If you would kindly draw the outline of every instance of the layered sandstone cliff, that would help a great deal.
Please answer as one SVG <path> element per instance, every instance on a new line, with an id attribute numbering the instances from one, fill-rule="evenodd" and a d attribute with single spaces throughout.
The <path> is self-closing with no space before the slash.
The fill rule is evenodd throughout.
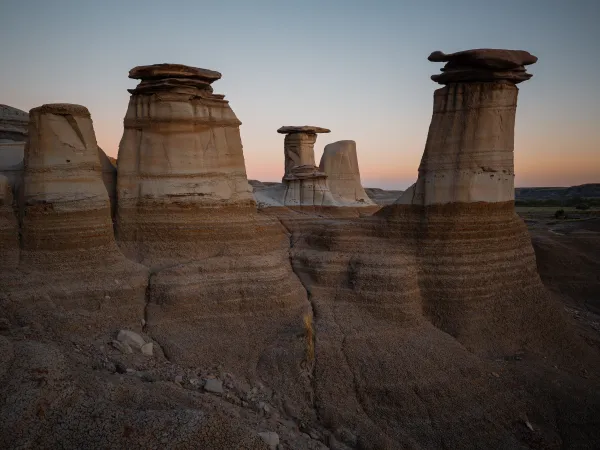
<path id="1" fill-rule="evenodd" d="M 362 186 L 361 182 L 355 141 L 347 140 L 336 142 L 326 145 L 320 162 L 319 169 L 323 172 L 327 174 L 327 180 L 329 188 L 337 202 L 345 206 L 374 206 L 375 204 L 368 196 Z"/>

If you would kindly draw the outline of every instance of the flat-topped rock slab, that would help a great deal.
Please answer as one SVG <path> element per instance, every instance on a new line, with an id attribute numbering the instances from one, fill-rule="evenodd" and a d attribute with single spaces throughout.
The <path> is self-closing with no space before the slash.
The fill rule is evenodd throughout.
<path id="1" fill-rule="evenodd" d="M 179 64 L 162 63 L 153 65 L 137 66 L 131 69 L 128 76 L 133 79 L 150 80 L 166 78 L 185 78 L 200 79 L 209 83 L 218 80 L 222 77 L 221 73 L 216 71 Z"/>
<path id="2" fill-rule="evenodd" d="M 331 130 L 325 128 L 314 126 L 310 126 L 307 125 L 303 126 L 282 126 L 276 131 L 281 134 L 305 133 L 311 134 L 324 133 L 330 133 Z"/>
<path id="3" fill-rule="evenodd" d="M 447 62 L 441 70 L 441 74 L 432 75 L 431 79 L 437 83 L 444 84 L 466 82 L 507 82 L 516 84 L 529 79 L 533 76 L 526 72 L 525 66 L 536 63 L 538 58 L 526 51 L 520 50 L 486 49 L 474 49 L 449 54 L 439 51 L 435 51 L 429 55 L 428 60 L 434 62 Z"/>

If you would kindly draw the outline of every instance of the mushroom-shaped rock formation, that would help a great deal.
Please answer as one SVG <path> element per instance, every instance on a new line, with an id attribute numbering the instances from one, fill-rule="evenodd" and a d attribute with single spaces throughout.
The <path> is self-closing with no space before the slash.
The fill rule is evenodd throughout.
<path id="1" fill-rule="evenodd" d="M 356 149 L 356 142 L 351 140 L 343 140 L 326 145 L 320 162 L 319 169 L 327 175 L 328 186 L 336 201 L 342 205 L 347 206 L 375 206 L 375 203 L 369 198 L 361 184 L 360 174 Z"/>
<path id="2" fill-rule="evenodd" d="M 22 179 L 24 149 L 27 138 L 29 117 L 27 113 L 16 108 L 0 104 L 0 173 L 6 176 L 15 196 L 17 196 Z"/>
<path id="3" fill-rule="evenodd" d="M 300 329 L 303 315 L 309 306 L 305 291 L 290 267 L 288 249 L 289 239 L 281 223 L 274 218 L 258 213 L 246 175 L 238 119 L 222 95 L 214 95 L 210 83 L 221 77 L 218 72 L 172 64 L 132 68 L 129 76 L 143 80 L 132 92 L 124 122 L 125 128 L 119 150 L 117 181 L 118 198 L 117 233 L 119 244 L 128 256 L 151 267 L 153 272 L 148 290 L 147 330 L 161 342 L 173 361 L 207 366 L 220 361 L 244 373 L 255 370 L 260 363 L 275 364 L 278 340 L 292 335 Z M 296 364 L 293 360 L 282 358 L 281 364 Z"/>
<path id="4" fill-rule="evenodd" d="M 476 432 L 478 444 L 487 447 L 518 447 L 511 433 L 502 431 L 494 436 L 478 431 L 484 428 L 484 419 L 468 406 L 457 413 L 453 405 L 495 405 L 489 410 L 495 425 L 507 431 L 522 399 L 508 386 L 496 390 L 489 382 L 487 363 L 474 355 L 498 358 L 523 350 L 555 361 L 577 367 L 570 354 L 584 354 L 583 347 L 540 282 L 527 229 L 515 213 L 511 195 L 512 181 L 512 141 L 517 87 L 504 79 L 494 82 L 453 82 L 435 93 L 435 108 L 416 192 L 418 201 L 385 206 L 373 216 L 349 220 L 314 219 L 303 221 L 285 217 L 281 220 L 293 232 L 291 255 L 296 272 L 306 284 L 313 304 L 317 305 L 316 372 L 321 417 L 337 418 L 342 423 L 351 423 L 372 448 L 394 448 L 409 435 L 415 437 L 414 447 L 434 447 L 441 428 L 454 430 L 443 437 L 445 445 L 456 448 L 470 446 L 462 435 Z M 433 409 L 440 428 L 420 428 Z M 456 388 L 460 385 L 471 386 L 468 390 Z M 443 411 L 454 411 L 445 419 Z"/>
<path id="5" fill-rule="evenodd" d="M 328 129 L 312 126 L 283 126 L 276 131 L 286 135 L 284 141 L 285 171 L 281 184 L 254 193 L 260 207 L 278 206 L 297 207 L 320 207 L 339 206 L 330 192 L 327 182 L 327 175 L 315 165 L 314 148 L 318 133 L 330 133 Z"/>
<path id="6" fill-rule="evenodd" d="M 6 284 L 19 287 L 10 290 L 26 299 L 26 303 L 31 306 L 32 292 L 43 292 L 56 305 L 60 305 L 68 311 L 88 311 L 87 321 L 63 315 L 63 319 L 70 323 L 63 330 L 79 325 L 83 330 L 87 326 L 100 325 L 115 315 L 125 323 L 138 325 L 143 313 L 145 285 L 148 277 L 144 268 L 126 259 L 115 244 L 108 195 L 103 183 L 97 144 L 90 115 L 86 107 L 69 104 L 48 104 L 30 110 L 29 139 L 25 149 L 24 172 L 21 212 L 20 274 L 7 274 Z"/>
<path id="7" fill-rule="evenodd" d="M 207 215 L 197 208 L 221 208 L 222 213 L 233 207 L 253 211 L 255 204 L 247 180 L 239 128 L 240 122 L 222 95 L 213 94 L 210 84 L 222 76 L 217 72 L 174 64 L 158 64 L 131 69 L 129 77 L 142 79 L 136 88 L 130 90 L 131 96 L 124 122 L 124 133 L 119 147 L 117 189 L 118 195 L 117 229 L 120 245 L 128 256 L 146 262 L 147 258 L 177 257 L 188 252 L 190 243 L 197 242 L 198 233 L 207 233 L 203 226 L 196 230 L 191 224 Z M 166 247 L 162 238 L 168 234 L 172 243 Z"/>
<path id="8" fill-rule="evenodd" d="M 480 49 L 446 55 L 436 51 L 428 58 L 433 61 L 448 61 L 441 74 L 432 77 L 435 81 L 447 85 L 435 91 L 433 114 L 424 154 L 419 169 L 419 176 L 415 186 L 404 193 L 397 203 L 425 205 L 453 203 L 494 202 L 508 202 L 514 200 L 514 129 L 518 90 L 514 84 L 528 79 L 532 76 L 525 72 L 524 65 L 533 63 L 538 59 L 524 51 Z"/>

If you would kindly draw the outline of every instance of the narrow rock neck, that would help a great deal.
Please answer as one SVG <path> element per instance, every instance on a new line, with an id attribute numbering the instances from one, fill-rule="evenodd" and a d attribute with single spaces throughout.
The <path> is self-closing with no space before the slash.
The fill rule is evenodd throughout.
<path id="1" fill-rule="evenodd" d="M 285 175 L 291 175 L 293 167 L 306 165 L 315 166 L 314 149 L 314 145 L 316 141 L 317 135 L 310 133 L 292 133 L 285 136 L 284 144 L 285 158 Z"/>
<path id="2" fill-rule="evenodd" d="M 513 83 L 453 83 L 435 91 L 433 114 L 424 154 L 419 169 L 419 176 L 415 189 L 414 203 L 425 205 L 433 204 L 485 202 L 504 202 L 514 200 L 514 128 L 518 89 Z"/>

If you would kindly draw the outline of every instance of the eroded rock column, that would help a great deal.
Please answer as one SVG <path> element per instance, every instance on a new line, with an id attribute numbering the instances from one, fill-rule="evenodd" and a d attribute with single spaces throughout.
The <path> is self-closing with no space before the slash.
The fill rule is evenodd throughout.
<path id="1" fill-rule="evenodd" d="M 25 151 L 24 170 L 24 213 L 22 221 L 22 246 L 25 251 L 41 252 L 72 249 L 85 249 L 110 245 L 114 242 L 110 212 L 109 198 L 103 182 L 96 140 L 89 111 L 84 106 L 68 104 L 49 104 L 30 110 L 29 140 Z"/>
<path id="2" fill-rule="evenodd" d="M 222 76 L 218 72 L 175 64 L 158 64 L 136 67 L 130 71 L 129 77 L 142 80 L 135 89 L 130 90 L 131 96 L 124 122 L 124 133 L 119 147 L 117 188 L 118 196 L 117 231 L 120 244 L 128 256 L 140 260 L 183 256 L 191 251 L 203 251 L 195 246 L 199 236 L 208 236 L 214 231 L 198 224 L 199 217 L 209 214 L 197 208 L 221 208 L 223 212 L 235 207 L 238 212 L 245 208 L 249 211 L 256 208 L 247 180 L 239 128 L 240 122 L 222 95 L 213 94 L 212 83 Z M 216 249 L 205 245 L 208 255 Z"/>
<path id="3" fill-rule="evenodd" d="M 315 165 L 314 148 L 318 133 L 330 133 L 329 129 L 311 126 L 285 126 L 278 129 L 278 133 L 285 134 L 284 144 L 285 164 L 285 173 L 282 179 L 285 188 L 282 203 L 286 206 L 337 206 L 327 184 L 327 175 Z"/>
<path id="4" fill-rule="evenodd" d="M 301 330 L 302 318 L 309 308 L 306 292 L 293 272 L 289 260 L 289 238 L 279 220 L 258 212 L 247 180 L 239 128 L 240 122 L 222 95 L 213 94 L 211 84 L 222 76 L 218 72 L 175 64 L 161 64 L 133 68 L 129 76 L 142 81 L 133 89 L 124 123 L 125 128 L 119 151 L 117 181 L 118 196 L 117 231 L 119 244 L 130 257 L 150 267 L 152 273 L 147 291 L 146 330 L 159 341 L 172 361 L 192 366 L 209 366 L 221 364 L 240 375 L 249 375 L 261 370 L 284 372 L 283 367 L 297 364 L 303 353 L 296 343 L 284 350 L 284 343 Z"/>
<path id="5" fill-rule="evenodd" d="M 74 336 L 78 333 L 102 332 L 123 326 L 140 328 L 144 313 L 144 297 L 148 275 L 145 268 L 125 258 L 115 244 L 108 193 L 103 182 L 98 148 L 90 114 L 84 106 L 69 104 L 48 104 L 30 110 L 29 136 L 24 155 L 24 171 L 20 217 L 21 236 L 19 265 L 13 271 L 0 274 L 0 283 L 9 295 L 6 311 L 19 310 L 24 319 L 44 314 L 55 333 Z"/>
<path id="6" fill-rule="evenodd" d="M 351 140 L 343 140 L 326 145 L 320 162 L 319 169 L 327 175 L 328 186 L 334 197 L 341 205 L 358 207 L 363 206 L 376 206 L 374 202 L 369 198 L 362 186 L 360 176 L 356 147 L 356 142 Z"/>
<path id="7" fill-rule="evenodd" d="M 435 91 L 433 113 L 424 154 L 419 169 L 419 176 L 416 185 L 407 190 L 398 202 L 421 205 L 485 202 L 508 202 L 514 200 L 514 130 L 518 91 L 516 84 L 529 79 L 531 75 L 525 71 L 525 66 L 536 62 L 537 58 L 527 52 L 519 51 L 482 49 L 460 52 L 447 55 L 441 52 L 434 52 L 429 57 L 430 61 L 447 63 L 440 74 L 431 76 L 433 80 L 446 86 Z"/>

